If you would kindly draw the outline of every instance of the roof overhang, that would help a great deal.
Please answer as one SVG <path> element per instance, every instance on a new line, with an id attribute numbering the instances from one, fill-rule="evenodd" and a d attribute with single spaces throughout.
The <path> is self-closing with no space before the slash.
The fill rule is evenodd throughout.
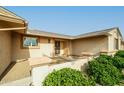
<path id="1" fill-rule="evenodd" d="M 0 20 L 8 21 L 11 22 L 20 24 L 24 24 L 24 20 L 23 20 L 16 18 L 11 17 L 3 15 L 0 14 Z"/>
<path id="2" fill-rule="evenodd" d="M 15 31 L 21 33 L 25 33 L 25 32 L 27 29 L 27 25 L 28 25 L 27 21 L 19 17 L 13 13 L 5 9 L 0 7 L 0 31 Z"/>
<path id="3" fill-rule="evenodd" d="M 86 34 L 82 35 L 81 35 L 75 36 L 74 40 L 75 39 L 80 39 L 93 37 L 104 36 L 110 36 L 112 34 L 105 32 L 101 32 L 103 33 L 98 33 L 88 34 L 84 35 Z"/>
<path id="4" fill-rule="evenodd" d="M 121 33 L 120 29 L 118 27 L 117 30 L 119 33 L 121 37 L 121 40 L 123 40 L 123 35 Z"/>
<path id="5" fill-rule="evenodd" d="M 36 30 L 27 30 L 26 34 L 28 35 L 39 36 L 51 38 L 65 39 L 71 39 L 69 40 L 73 39 L 73 37 L 68 35 L 64 35 L 55 33 L 42 31 Z"/>
<path id="6" fill-rule="evenodd" d="M 106 31 L 107 30 L 103 31 L 93 32 L 88 33 L 75 36 L 65 35 L 54 33 L 44 31 L 36 30 L 27 30 L 26 34 L 28 35 L 32 35 L 46 37 L 56 38 L 67 39 L 71 40 L 80 39 L 93 37 L 104 36 L 110 36 L 111 35 L 108 30 Z"/>

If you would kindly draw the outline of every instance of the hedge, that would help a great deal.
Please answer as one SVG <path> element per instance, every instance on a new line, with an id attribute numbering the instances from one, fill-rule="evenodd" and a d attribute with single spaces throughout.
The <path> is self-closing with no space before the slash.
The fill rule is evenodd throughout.
<path id="1" fill-rule="evenodd" d="M 122 70 L 120 69 L 124 68 L 124 58 L 116 56 L 114 57 L 113 58 L 113 62 L 112 62 L 114 66 L 115 66 L 119 69 Z"/>
<path id="2" fill-rule="evenodd" d="M 115 56 L 124 57 L 124 50 L 120 50 L 116 52 Z"/>
<path id="3" fill-rule="evenodd" d="M 101 55 L 101 56 L 93 60 L 88 62 L 89 66 L 88 72 L 89 76 L 93 76 L 96 82 L 102 85 L 118 85 L 120 81 L 122 78 L 122 74 L 120 70 L 116 67 L 113 65 L 113 58 L 110 56 L 105 55 Z"/>
<path id="4" fill-rule="evenodd" d="M 98 61 L 99 63 L 106 64 L 112 64 L 113 62 L 113 57 L 111 56 L 105 55 L 101 55 L 94 60 Z"/>
<path id="5" fill-rule="evenodd" d="M 43 85 L 46 86 L 84 86 L 95 85 L 95 82 L 91 80 L 93 80 L 93 78 L 90 79 L 80 71 L 74 69 L 68 68 L 64 68 L 60 70 L 56 70 L 58 71 L 54 70 L 52 73 L 48 74 L 48 75 L 43 82 Z"/>

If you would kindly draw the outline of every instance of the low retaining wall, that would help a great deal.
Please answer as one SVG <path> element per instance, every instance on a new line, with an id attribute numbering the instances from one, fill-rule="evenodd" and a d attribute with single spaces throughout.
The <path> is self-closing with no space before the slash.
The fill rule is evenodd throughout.
<path id="1" fill-rule="evenodd" d="M 48 65 L 36 67 L 32 68 L 32 73 L 31 71 L 32 75 L 32 85 L 37 86 L 41 86 L 43 81 L 47 75 L 55 69 L 56 70 L 57 70 L 67 67 L 75 69 L 82 71 L 84 71 L 87 66 L 88 60 L 89 59 L 79 59 L 74 61 L 68 62 L 67 62 L 59 64 Z"/>

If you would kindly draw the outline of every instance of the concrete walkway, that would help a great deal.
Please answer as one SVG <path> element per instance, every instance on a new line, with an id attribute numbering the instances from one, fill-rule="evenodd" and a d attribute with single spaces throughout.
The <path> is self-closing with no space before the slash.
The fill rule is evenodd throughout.
<path id="1" fill-rule="evenodd" d="M 29 62 L 25 61 L 24 62 L 14 63 L 10 64 L 10 65 L 1 76 L 0 79 L 0 84 L 2 84 L 10 82 L 17 80 L 24 79 L 22 78 L 30 77 L 30 67 Z"/>
<path id="2" fill-rule="evenodd" d="M 25 78 L 18 80 L 6 83 L 0 85 L 1 86 L 30 86 L 31 82 L 31 77 L 26 77 L 28 78 Z"/>

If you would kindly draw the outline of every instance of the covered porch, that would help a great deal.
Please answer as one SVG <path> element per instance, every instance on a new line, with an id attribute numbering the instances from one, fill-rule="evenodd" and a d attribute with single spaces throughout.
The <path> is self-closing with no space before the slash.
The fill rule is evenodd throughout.
<path id="1" fill-rule="evenodd" d="M 0 75 L 3 74 L 3 73 L 11 63 L 12 62 L 11 60 L 12 54 L 11 56 L 12 50 L 11 52 L 12 40 L 11 42 L 12 36 L 12 32 L 24 33 L 26 31 L 27 27 L 27 22 L 23 19 L 19 17 L 11 12 L 1 7 L 0 8 Z"/>

